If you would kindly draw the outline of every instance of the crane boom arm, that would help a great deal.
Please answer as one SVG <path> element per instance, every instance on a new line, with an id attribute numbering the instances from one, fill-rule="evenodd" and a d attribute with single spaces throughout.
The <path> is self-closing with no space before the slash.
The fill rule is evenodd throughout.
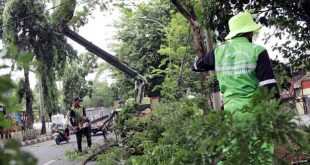
<path id="1" fill-rule="evenodd" d="M 123 62 L 119 61 L 119 59 L 100 48 L 78 34 L 67 27 L 63 31 L 65 35 L 74 41 L 83 46 L 89 51 L 101 58 L 118 69 L 127 75 L 135 80 L 135 100 L 141 103 L 144 93 L 145 85 L 147 84 L 147 80 L 141 75 L 136 71 L 125 64 Z"/>

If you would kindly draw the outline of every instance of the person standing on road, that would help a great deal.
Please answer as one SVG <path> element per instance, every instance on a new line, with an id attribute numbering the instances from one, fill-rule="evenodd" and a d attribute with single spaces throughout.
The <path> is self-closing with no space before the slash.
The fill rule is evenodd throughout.
<path id="1" fill-rule="evenodd" d="M 220 90 L 223 94 L 224 110 L 232 113 L 237 126 L 242 128 L 246 126 L 246 120 L 251 119 L 251 115 L 238 111 L 249 103 L 256 90 L 260 87 L 266 87 L 269 89 L 275 88 L 277 92 L 275 97 L 279 98 L 278 88 L 276 82 L 273 72 L 271 62 L 267 50 L 263 47 L 252 43 L 253 32 L 261 28 L 260 24 L 255 23 L 250 13 L 246 12 L 241 12 L 233 17 L 228 21 L 230 33 L 224 38 L 228 41 L 224 44 L 219 46 L 213 50 L 199 58 L 195 61 L 192 67 L 192 71 L 200 72 L 212 70 L 216 70 L 216 75 L 219 82 Z M 273 146 L 271 144 L 266 146 L 271 155 L 273 154 Z"/>
<path id="2" fill-rule="evenodd" d="M 115 111 L 118 115 L 118 112 L 124 111 L 123 110 L 125 106 L 125 103 L 122 99 L 120 102 L 119 100 L 118 106 Z"/>
<path id="3" fill-rule="evenodd" d="M 90 148 L 92 144 L 91 137 L 91 129 L 89 124 L 88 126 L 89 120 L 86 115 L 85 108 L 79 104 L 81 103 L 79 102 L 84 101 L 78 97 L 77 97 L 75 98 L 74 98 L 72 107 L 70 111 L 70 121 L 71 125 L 75 128 L 76 134 L 77 143 L 79 152 L 82 152 L 82 136 L 85 135 L 87 139 L 87 143 L 89 148 Z"/>

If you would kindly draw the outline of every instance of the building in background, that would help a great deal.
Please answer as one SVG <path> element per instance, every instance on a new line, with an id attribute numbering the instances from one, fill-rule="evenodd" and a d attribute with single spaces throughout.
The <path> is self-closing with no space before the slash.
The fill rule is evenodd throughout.
<path id="1" fill-rule="evenodd" d="M 300 115 L 307 114 L 310 112 L 310 74 L 308 73 L 304 75 L 303 75 L 300 79 L 294 82 L 293 85 L 295 96 L 297 101 L 296 102 L 296 108 L 298 112 Z"/>

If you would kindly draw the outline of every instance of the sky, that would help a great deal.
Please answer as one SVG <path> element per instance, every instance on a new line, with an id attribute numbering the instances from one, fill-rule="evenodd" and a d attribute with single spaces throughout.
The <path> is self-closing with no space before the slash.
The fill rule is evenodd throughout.
<path id="1" fill-rule="evenodd" d="M 276 50 L 272 50 L 273 47 L 276 43 L 281 44 L 285 42 L 287 40 L 281 40 L 277 38 L 273 35 L 271 37 L 267 44 L 264 43 L 264 38 L 268 35 L 272 34 L 273 30 L 272 28 L 268 28 L 264 26 L 259 30 L 259 35 L 255 38 L 253 42 L 256 44 L 260 45 L 266 48 L 271 59 L 277 59 L 287 64 L 288 60 L 283 58 L 280 53 Z M 282 37 L 283 39 L 287 37 Z"/>
<path id="2" fill-rule="evenodd" d="M 88 24 L 87 24 L 79 29 L 78 34 L 85 38 L 102 49 L 113 55 L 114 55 L 113 49 L 112 45 L 116 43 L 116 41 L 114 38 L 117 29 L 113 27 L 114 22 L 119 20 L 120 16 L 121 16 L 120 12 L 116 9 L 112 12 L 101 12 L 99 9 L 94 11 L 93 16 L 94 17 L 90 18 Z M 111 72 L 107 70 L 98 78 L 101 82 L 103 81 L 108 83 L 109 84 L 113 83 L 114 81 L 111 76 L 110 77 Z M 72 40 L 68 38 L 68 42 L 77 50 L 79 54 L 87 52 L 87 50 L 83 47 Z M 95 74 L 91 74 L 85 79 L 89 80 L 93 80 L 95 78 Z M 99 63 L 105 62 L 101 59 L 99 57 L 97 63 L 101 64 Z"/>

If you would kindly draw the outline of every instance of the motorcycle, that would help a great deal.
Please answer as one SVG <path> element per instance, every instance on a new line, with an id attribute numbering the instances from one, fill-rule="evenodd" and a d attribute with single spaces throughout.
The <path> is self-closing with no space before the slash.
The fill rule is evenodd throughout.
<path id="1" fill-rule="evenodd" d="M 70 138 L 69 137 L 69 130 L 67 127 L 65 130 L 56 128 L 55 131 L 54 136 L 53 134 L 56 144 L 59 145 L 60 145 L 61 142 L 66 141 L 68 143 Z"/>

